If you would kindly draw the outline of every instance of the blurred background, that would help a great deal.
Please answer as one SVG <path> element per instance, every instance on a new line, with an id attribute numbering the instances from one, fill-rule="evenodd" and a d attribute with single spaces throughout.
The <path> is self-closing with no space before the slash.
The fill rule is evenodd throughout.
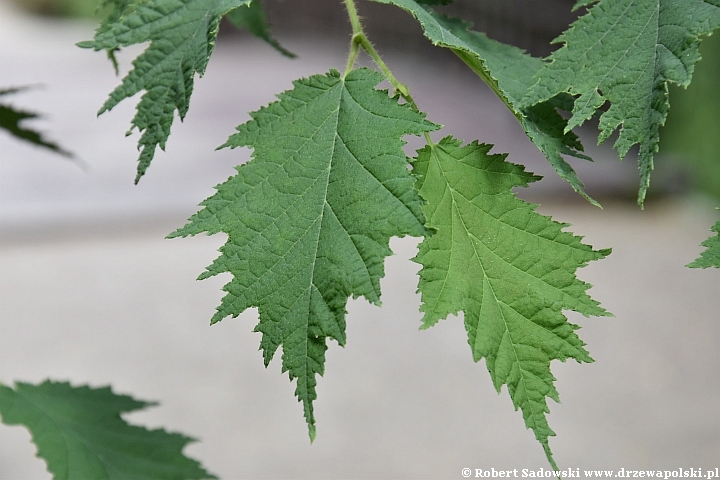
<path id="1" fill-rule="evenodd" d="M 311 447 L 294 389 L 275 360 L 267 370 L 262 366 L 255 311 L 207 327 L 227 277 L 195 282 L 224 240 L 221 236 L 163 240 L 250 155 L 248 150 L 214 151 L 247 117 L 300 77 L 344 67 L 350 30 L 341 2 L 325 0 L 266 0 L 268 17 L 281 44 L 299 56 L 294 61 L 281 56 L 268 45 L 225 23 L 205 77 L 197 81 L 186 121 L 176 121 L 165 152 L 158 152 L 148 174 L 134 186 L 137 133 L 125 138 L 137 97 L 96 118 L 96 112 L 119 81 L 105 55 L 73 46 L 93 36 L 96 0 L 0 0 L 0 88 L 29 85 L 32 89 L 2 100 L 44 115 L 28 124 L 75 154 L 71 160 L 0 135 L 0 382 L 68 380 L 74 384 L 113 385 L 114 391 L 161 402 L 161 407 L 127 416 L 130 421 L 177 430 L 200 439 L 185 450 L 222 478 L 461 478 L 461 468 L 548 468 L 542 452 L 504 391 L 496 395 L 483 362 L 473 364 L 460 318 L 453 318 L 420 333 L 414 239 L 392 240 L 395 255 L 387 260 L 382 309 L 361 300 L 349 302 L 347 347 L 331 344 L 316 406 L 318 438 Z M 570 313 L 596 362 L 589 365 L 554 363 L 562 405 L 551 404 L 550 424 L 559 435 L 550 442 L 561 468 L 627 469 L 714 468 L 720 465 L 718 272 L 683 267 L 698 256 L 720 204 L 720 94 L 720 35 L 705 39 L 691 88 L 671 90 L 671 110 L 645 211 L 635 205 L 638 177 L 632 155 L 621 163 L 610 149 L 613 139 L 597 148 L 592 127 L 579 132 L 594 163 L 570 160 L 603 210 L 588 205 L 560 180 L 497 98 L 451 53 L 432 47 L 409 15 L 388 6 L 360 1 L 370 37 L 399 79 L 409 85 L 418 105 L 445 128 L 438 134 L 488 142 L 545 179 L 519 193 L 597 248 L 613 247 L 613 255 L 578 272 L 580 277 L 596 286 L 589 293 L 616 317 L 587 319 Z M 553 51 L 550 43 L 576 16 L 569 11 L 575 0 L 458 0 L 444 10 L 464 16 L 492 37 L 544 56 Z M 23 428 L 0 426 L 0 479 L 50 478 Z M 120 52 L 121 76 L 143 46 Z M 407 153 L 421 144 L 411 137 Z"/>

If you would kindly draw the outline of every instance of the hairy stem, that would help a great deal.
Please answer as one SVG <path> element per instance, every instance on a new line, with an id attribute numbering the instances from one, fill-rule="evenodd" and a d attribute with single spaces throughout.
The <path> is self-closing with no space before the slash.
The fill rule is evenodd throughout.
<path id="1" fill-rule="evenodd" d="M 354 34 L 351 43 L 351 47 L 347 62 L 345 71 L 343 77 L 347 76 L 352 69 L 357 58 L 359 51 L 360 42 L 358 40 L 358 36 Z"/>
<path id="2" fill-rule="evenodd" d="M 343 0 L 345 5 L 352 28 L 352 36 L 350 50 L 344 76 L 346 76 L 352 69 L 359 53 L 360 46 L 370 56 L 390 83 L 393 89 L 401 95 L 415 111 L 421 112 L 410 94 L 408 87 L 404 84 L 398 81 L 365 34 L 354 0 Z M 423 133 L 428 144 L 433 144 L 428 132 Z"/>
<path id="3" fill-rule="evenodd" d="M 351 24 L 353 33 L 352 34 L 351 46 L 345 71 L 344 76 L 348 74 L 352 68 L 357 58 L 360 44 L 359 38 L 364 36 L 362 25 L 355 5 L 354 0 L 344 0 L 345 4 Z"/>
<path id="4" fill-rule="evenodd" d="M 359 15 L 358 15 L 354 0 L 344 0 L 353 31 L 353 37 L 360 35 L 364 35 L 364 33 L 360 19 Z"/>
<path id="5" fill-rule="evenodd" d="M 346 7 L 353 31 L 350 52 L 346 69 L 346 74 L 351 70 L 356 60 L 360 46 L 368 53 L 395 90 L 399 92 L 411 105 L 415 110 L 419 111 L 415 103 L 412 99 L 406 86 L 397 80 L 368 39 L 363 29 L 355 4 L 355 0 L 343 0 Z"/>

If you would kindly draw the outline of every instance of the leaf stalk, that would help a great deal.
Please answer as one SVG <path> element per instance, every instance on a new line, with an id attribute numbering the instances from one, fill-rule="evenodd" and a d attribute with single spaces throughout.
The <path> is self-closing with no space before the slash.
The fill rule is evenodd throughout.
<path id="1" fill-rule="evenodd" d="M 414 111 L 420 112 L 420 110 L 410 94 L 409 89 L 406 85 L 398 81 L 367 37 L 362 26 L 362 23 L 355 4 L 355 0 L 343 0 L 346 7 L 353 32 L 351 42 L 350 51 L 345 71 L 343 76 L 346 76 L 352 69 L 357 59 L 360 47 L 370 56 L 389 82 L 394 90 L 400 94 L 411 107 Z M 423 133 L 428 144 L 434 144 L 432 141 L 428 132 Z"/>
<path id="2" fill-rule="evenodd" d="M 354 0 L 343 0 L 345 4 L 352 27 L 353 31 L 350 54 L 346 68 L 345 75 L 351 70 L 357 58 L 359 47 L 362 47 L 370 56 L 396 91 L 400 93 L 416 111 L 420 111 L 410 95 L 408 87 L 397 80 L 367 37 L 362 26 L 355 4 Z"/>

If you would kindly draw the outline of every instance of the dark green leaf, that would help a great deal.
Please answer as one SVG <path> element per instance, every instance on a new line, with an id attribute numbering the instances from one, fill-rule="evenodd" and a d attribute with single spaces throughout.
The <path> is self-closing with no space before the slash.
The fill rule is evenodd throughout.
<path id="1" fill-rule="evenodd" d="M 203 208 L 185 226 L 170 236 L 225 233 L 229 236 L 220 255 L 201 278 L 228 272 L 234 276 L 211 322 L 238 315 L 248 308 L 259 307 L 260 320 L 254 331 L 263 332 L 261 344 L 266 366 L 282 344 L 282 369 L 289 372 L 290 380 L 297 379 L 296 396 L 302 401 L 311 439 L 315 437 L 315 421 L 312 402 L 316 399 L 316 375 L 323 374 L 327 337 L 345 345 L 345 308 L 348 298 L 362 296 L 376 305 L 380 298 L 380 279 L 384 274 L 384 258 L 391 254 L 389 239 L 394 236 L 425 234 L 421 206 L 402 146 L 404 134 L 418 135 L 437 128 L 418 113 L 374 87 L 384 79 L 379 73 L 359 68 L 342 77 L 337 71 L 296 81 L 294 89 L 278 95 L 280 100 L 252 114 L 252 121 L 238 127 L 238 132 L 229 139 L 227 147 L 252 146 L 253 160 L 237 168 L 238 174 L 217 187 L 217 193 L 202 203 Z"/>
<path id="2" fill-rule="evenodd" d="M 145 408 L 155 404 L 136 400 L 128 396 L 114 394 L 110 388 L 73 387 L 67 383 L 45 382 L 39 385 L 16 383 L 14 389 L 0 384 L 0 414 L 4 424 L 25 426 L 30 432 L 38 450 L 38 456 L 44 459 L 55 480 L 134 479 L 141 480 L 217 478 L 203 469 L 198 462 L 184 456 L 181 451 L 192 439 L 176 433 L 169 433 L 160 429 L 152 430 L 130 425 L 121 418 L 121 414 Z"/>
<path id="3" fill-rule="evenodd" d="M 229 12 L 226 17 L 233 25 L 240 29 L 247 28 L 252 34 L 268 43 L 282 54 L 291 58 L 296 58 L 295 54 L 282 47 L 276 39 L 270 34 L 270 27 L 267 21 L 265 11 L 260 0 L 253 0 L 248 4 L 237 8 Z"/>
<path id="4" fill-rule="evenodd" d="M 659 143 L 659 129 L 664 123 L 669 109 L 668 82 L 684 86 L 690 84 L 695 63 L 700 59 L 698 49 L 701 35 L 711 34 L 720 24 L 720 0 L 601 0 L 555 41 L 565 45 L 552 54 L 549 62 L 537 75 L 537 82 L 524 102 L 525 105 L 537 104 L 562 93 L 577 96 L 570 120 L 564 130 L 568 131 L 601 112 L 599 142 L 606 140 L 619 128 L 620 134 L 614 145 L 620 157 L 624 158 L 633 145 L 640 144 L 638 160 L 641 179 L 638 202 L 643 203 L 649 184 Z M 584 1 L 577 5 L 587 6 L 592 2 Z M 603 106 L 609 103 L 609 108 L 603 110 Z"/>
<path id="5" fill-rule="evenodd" d="M 114 52 L 122 47 L 149 42 L 149 47 L 133 61 L 133 68 L 113 92 L 100 110 L 100 114 L 113 108 L 120 102 L 145 90 L 131 124 L 142 133 L 139 143 L 141 150 L 135 183 L 144 175 L 154 156 L 156 147 L 164 148 L 177 110 L 182 120 L 188 111 L 190 98 L 193 90 L 195 74 L 203 75 L 214 47 L 222 15 L 242 5 L 248 4 L 251 0 L 106 0 L 106 4 L 114 7 L 109 16 L 98 29 L 93 40 L 77 43 L 81 47 Z"/>
<path id="6" fill-rule="evenodd" d="M 532 76 L 542 67 L 542 61 L 513 46 L 492 40 L 482 33 L 470 30 L 469 25 L 461 20 L 440 15 L 416 0 L 373 0 L 380 3 L 393 4 L 411 13 L 423 27 L 426 37 L 436 45 L 450 49 L 455 53 L 490 86 L 520 122 L 528 136 L 543 153 L 559 175 L 571 185 L 573 189 L 595 205 L 600 205 L 589 196 L 573 168 L 566 162 L 562 155 L 568 155 L 588 160 L 592 159 L 582 153 L 583 148 L 577 136 L 566 129 L 567 123 L 557 111 L 555 102 L 549 102 L 522 109 L 521 102 L 535 81 Z"/>
<path id="7" fill-rule="evenodd" d="M 37 131 L 23 127 L 21 123 L 26 120 L 31 120 L 40 117 L 35 113 L 17 109 L 10 105 L 0 104 L 0 129 L 3 129 L 12 135 L 17 138 L 49 149 L 64 156 L 73 156 L 68 152 L 63 150 L 60 146 L 53 142 L 47 140 Z M 0 90 L 0 96 L 12 94 L 24 90 L 24 88 L 8 89 Z"/>

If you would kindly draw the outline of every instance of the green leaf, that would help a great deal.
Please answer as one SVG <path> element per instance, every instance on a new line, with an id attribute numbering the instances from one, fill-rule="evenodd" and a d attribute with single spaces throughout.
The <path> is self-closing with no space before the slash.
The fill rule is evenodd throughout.
<path id="1" fill-rule="evenodd" d="M 446 5 L 452 2 L 452 0 L 416 0 L 418 4 L 433 5 Z"/>
<path id="2" fill-rule="evenodd" d="M 114 394 L 109 387 L 93 389 L 86 386 L 73 387 L 69 384 L 46 381 L 39 385 L 16 383 L 14 389 L 0 384 L 0 413 L 3 423 L 10 425 L 23 425 L 29 430 L 38 450 L 38 456 L 44 459 L 55 480 L 74 479 L 82 480 L 93 479 L 187 479 L 216 478 L 203 469 L 199 463 L 184 456 L 181 450 L 194 439 L 175 433 L 169 433 L 163 430 L 152 430 L 130 425 L 121 418 L 120 414 L 142 409 L 155 404 L 136 400 L 128 396 Z"/>
<path id="3" fill-rule="evenodd" d="M 201 279 L 229 271 L 235 277 L 223 288 L 227 293 L 212 319 L 213 323 L 258 306 L 260 320 L 254 331 L 262 332 L 261 346 L 266 366 L 282 344 L 282 366 L 297 383 L 295 394 L 302 401 L 311 439 L 316 435 L 312 402 L 316 397 L 316 375 L 323 374 L 327 337 L 345 345 L 345 307 L 349 296 L 362 297 L 378 305 L 380 297 L 380 279 L 384 274 L 384 258 L 390 254 L 389 237 L 409 235 L 420 236 L 425 233 L 420 203 L 403 149 L 403 135 L 417 135 L 437 128 L 418 113 L 374 87 L 384 78 L 375 71 L 356 69 L 343 78 L 337 71 L 296 81 L 294 89 L 278 95 L 279 100 L 252 114 L 252 120 L 240 126 L 225 146 L 254 148 L 252 161 L 237 168 L 238 174 L 217 187 L 217 193 L 202 203 L 203 208 L 170 237 L 225 232 L 229 237 L 220 254 Z"/>
<path id="4" fill-rule="evenodd" d="M 422 298 L 423 328 L 428 328 L 449 315 L 462 311 L 474 361 L 484 358 L 496 389 L 506 384 L 516 409 L 521 409 L 527 427 L 532 429 L 551 463 L 555 467 L 547 437 L 554 435 L 547 422 L 547 397 L 560 401 L 550 369 L 550 360 L 574 358 L 579 362 L 593 361 L 575 331 L 579 326 L 568 323 L 562 310 L 572 310 L 585 315 L 610 315 L 585 293 L 590 286 L 576 278 L 575 271 L 589 262 L 607 256 L 611 250 L 595 251 L 571 233 L 562 230 L 567 226 L 535 213 L 535 206 L 519 199 L 510 191 L 515 186 L 525 186 L 540 178 L 524 171 L 523 167 L 506 162 L 505 155 L 489 155 L 490 145 L 472 143 L 463 147 L 458 140 L 449 137 L 418 151 L 418 158 L 413 164 L 420 196 L 427 202 L 423 208 L 428 227 L 436 232 L 421 243 L 416 261 L 422 265 L 419 288 Z"/>
<path id="5" fill-rule="evenodd" d="M 572 10 L 575 11 L 583 7 L 587 7 L 592 4 L 600 0 L 577 0 L 576 4 L 573 6 Z"/>
<path id="6" fill-rule="evenodd" d="M 268 43 L 282 54 L 291 58 L 296 58 L 295 54 L 282 47 L 276 39 L 271 35 L 269 25 L 266 18 L 266 13 L 260 0 L 252 0 L 247 4 L 229 12 L 226 17 L 237 29 L 247 28 L 252 34 Z"/>
<path id="7" fill-rule="evenodd" d="M 137 108 L 137 113 L 132 121 L 132 127 L 142 132 L 139 142 L 140 154 L 135 183 L 144 175 L 154 156 L 156 147 L 165 148 L 176 109 L 182 121 L 187 112 L 196 74 L 203 76 L 214 47 L 221 17 L 232 9 L 247 4 L 251 0 L 108 0 L 104 3 L 115 6 L 110 15 L 97 30 L 93 40 L 77 43 L 81 47 L 107 51 L 111 54 L 122 47 L 149 42 L 149 47 L 133 61 L 133 68 L 101 108 L 99 114 L 112 109 L 123 100 L 145 90 Z"/>
<path id="8" fill-rule="evenodd" d="M 529 55 L 520 49 L 491 39 L 481 33 L 470 30 L 470 25 L 462 20 L 441 15 L 416 0 L 373 0 L 380 3 L 393 4 L 407 11 L 417 19 L 423 28 L 426 36 L 435 45 L 451 49 L 456 54 L 489 85 L 521 123 L 527 135 L 543 153 L 559 175 L 571 185 L 573 189 L 593 204 L 599 206 L 586 192 L 583 184 L 572 167 L 561 156 L 568 155 L 588 160 L 592 159 L 582 153 L 583 148 L 577 136 L 566 129 L 567 123 L 557 111 L 553 103 L 548 102 L 522 109 L 522 100 L 535 82 L 533 75 L 542 68 L 542 61 Z"/>
<path id="9" fill-rule="evenodd" d="M 57 144 L 47 140 L 38 132 L 21 126 L 22 121 L 39 118 L 39 115 L 35 113 L 17 109 L 10 105 L 0 104 L 0 128 L 17 138 L 51 150 L 65 156 L 71 157 L 73 155 L 64 150 Z M 0 90 L 0 97 L 16 93 L 24 90 L 27 88 L 11 88 Z"/>
<path id="10" fill-rule="evenodd" d="M 624 158 L 633 145 L 640 144 L 638 160 L 641 179 L 638 201 L 642 205 L 649 185 L 654 156 L 658 151 L 659 129 L 664 123 L 669 109 L 668 94 L 668 81 L 685 87 L 690 83 L 695 63 L 700 59 L 698 49 L 701 35 L 712 33 L 720 24 L 720 0 L 601 0 L 555 41 L 565 45 L 552 54 L 549 62 L 537 75 L 538 81 L 526 99 L 526 105 L 542 102 L 561 93 L 577 96 L 566 131 L 581 125 L 601 110 L 599 144 L 607 139 L 615 130 L 621 129 L 615 145 L 620 158 Z M 606 110 L 602 107 L 607 103 L 611 104 Z M 591 2 L 579 2 L 585 6 Z"/>
<path id="11" fill-rule="evenodd" d="M 720 268 L 720 221 L 718 221 L 710 230 L 718 234 L 711 237 L 704 241 L 701 245 L 708 248 L 700 254 L 701 256 L 686 266 L 693 268 L 704 268 L 713 267 Z"/>

